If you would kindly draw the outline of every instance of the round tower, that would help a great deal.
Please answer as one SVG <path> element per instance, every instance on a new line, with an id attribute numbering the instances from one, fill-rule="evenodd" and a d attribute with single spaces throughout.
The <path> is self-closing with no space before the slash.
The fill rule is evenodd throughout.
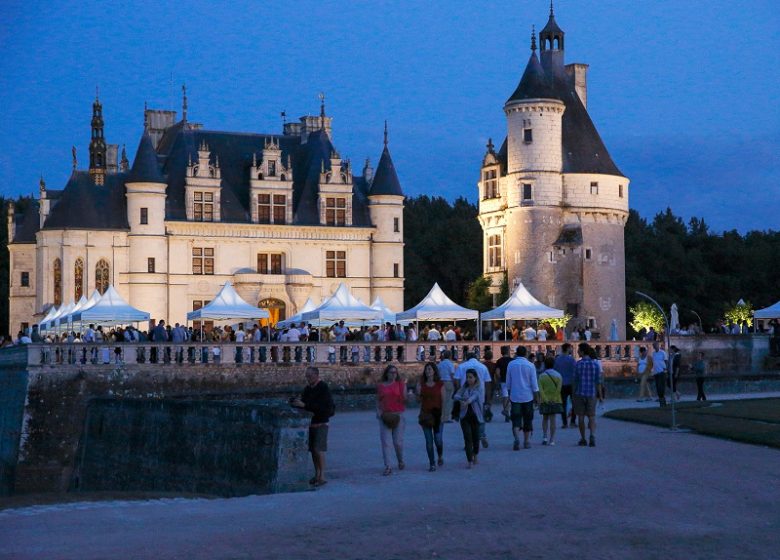
<path id="1" fill-rule="evenodd" d="M 168 268 L 167 241 L 165 227 L 166 182 L 159 168 L 157 156 L 148 133 L 144 131 L 131 169 L 125 182 L 127 201 L 127 215 L 130 232 L 128 236 L 129 246 L 129 295 L 131 304 L 150 312 L 153 318 L 168 320 L 168 300 L 166 275 Z"/>
<path id="2" fill-rule="evenodd" d="M 384 140 L 384 148 L 375 172 L 368 192 L 369 210 L 372 223 L 376 229 L 372 239 L 371 260 L 371 297 L 372 301 L 379 295 L 392 311 L 403 311 L 404 264 L 403 255 L 403 218 L 404 196 L 388 147 L 387 123 L 385 121 Z"/>

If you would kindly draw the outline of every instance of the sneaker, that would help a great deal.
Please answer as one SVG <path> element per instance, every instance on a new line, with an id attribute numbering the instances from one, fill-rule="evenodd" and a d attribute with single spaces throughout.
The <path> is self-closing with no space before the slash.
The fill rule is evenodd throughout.
<path id="1" fill-rule="evenodd" d="M 550 446 L 554 446 L 556 445 L 554 441 L 550 441 L 548 445 Z"/>
<path id="2" fill-rule="evenodd" d="M 586 440 L 583 438 L 584 439 L 580 439 L 578 443 L 578 446 L 586 446 L 588 445 Z"/>
<path id="3" fill-rule="evenodd" d="M 592 434 L 589 439 L 589 446 L 591 447 L 595 447 L 596 445 L 595 438 Z"/>
<path id="4" fill-rule="evenodd" d="M 523 447 L 525 449 L 530 449 L 531 447 L 530 442 L 524 442 Z"/>
<path id="5" fill-rule="evenodd" d="M 548 441 L 545 437 L 545 439 L 543 439 L 542 444 L 543 446 L 547 446 L 548 445 Z"/>
<path id="6" fill-rule="evenodd" d="M 435 472 L 436 470 L 436 466 L 433 464 L 431 464 L 429 468 L 429 472 Z"/>
<path id="7" fill-rule="evenodd" d="M 515 451 L 520 450 L 520 443 L 519 441 L 515 441 L 513 445 L 513 450 Z"/>

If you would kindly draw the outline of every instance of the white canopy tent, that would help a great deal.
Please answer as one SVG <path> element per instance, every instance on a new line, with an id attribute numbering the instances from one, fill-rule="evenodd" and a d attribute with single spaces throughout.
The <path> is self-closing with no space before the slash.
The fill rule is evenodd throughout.
<path id="1" fill-rule="evenodd" d="M 552 308 L 543 304 L 533 297 L 521 281 L 506 302 L 490 311 L 481 314 L 481 321 L 508 320 L 536 320 L 552 318 L 562 318 L 565 313 L 561 310 Z"/>
<path id="2" fill-rule="evenodd" d="M 443 321 L 476 320 L 479 315 L 478 311 L 465 308 L 456 304 L 443 292 L 437 282 L 425 297 L 420 303 L 408 310 L 396 314 L 396 321 Z"/>
<path id="3" fill-rule="evenodd" d="M 206 319 L 217 320 L 244 319 L 267 319 L 271 316 L 267 311 L 251 305 L 241 298 L 228 280 L 212 301 L 207 305 L 197 310 L 187 313 L 187 320 L 190 321 Z"/>
<path id="4" fill-rule="evenodd" d="M 92 305 L 79 311 L 72 315 L 72 321 L 84 323 L 105 324 L 126 324 L 144 321 L 148 321 L 150 317 L 149 313 L 136 309 L 125 301 L 119 294 L 111 284 L 104 293 L 99 300 Z"/>
<path id="5" fill-rule="evenodd" d="M 95 289 L 85 303 L 78 309 L 74 308 L 69 315 L 68 321 L 72 323 L 77 322 L 82 323 L 81 318 L 81 313 L 87 310 L 92 308 L 103 296 L 97 289 Z"/>
<path id="6" fill-rule="evenodd" d="M 82 310 L 87 304 L 88 306 L 89 300 L 83 294 L 69 314 L 66 317 L 67 324 L 72 322 L 72 316 L 76 313 Z"/>
<path id="7" fill-rule="evenodd" d="M 51 320 L 58 314 L 59 310 L 58 306 L 52 305 L 48 310 L 45 316 L 39 322 L 39 330 L 47 330 L 47 323 Z"/>
<path id="8" fill-rule="evenodd" d="M 382 319 L 382 312 L 365 305 L 353 296 L 345 284 L 341 283 L 333 295 L 324 301 L 320 306 L 313 310 L 302 314 L 302 320 L 316 325 L 331 324 L 342 320 L 349 324 L 361 323 L 365 324 Z"/>
<path id="9" fill-rule="evenodd" d="M 373 302 L 370 307 L 381 312 L 382 314 L 382 324 L 389 323 L 396 324 L 396 313 L 392 312 L 384 303 L 380 296 L 377 296 Z"/>
<path id="10" fill-rule="evenodd" d="M 311 298 L 308 298 L 298 313 L 287 319 L 277 322 L 276 328 L 287 328 L 293 324 L 297 324 L 305 322 L 302 317 L 304 313 L 312 311 L 318 307 Z"/>
<path id="11" fill-rule="evenodd" d="M 72 311 L 75 306 L 75 302 L 72 301 L 66 305 L 61 306 L 59 310 L 56 315 L 51 318 L 48 322 L 46 326 L 46 330 L 59 327 L 65 317 Z"/>
<path id="12" fill-rule="evenodd" d="M 754 319 L 780 319 L 780 300 L 774 304 L 768 307 L 758 310 L 754 311 Z"/>

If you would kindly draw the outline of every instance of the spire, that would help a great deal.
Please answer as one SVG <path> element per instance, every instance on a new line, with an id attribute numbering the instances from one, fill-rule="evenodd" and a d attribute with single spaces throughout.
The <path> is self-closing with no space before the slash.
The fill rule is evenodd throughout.
<path id="1" fill-rule="evenodd" d="M 164 183 L 166 182 L 159 168 L 157 157 L 149 134 L 145 131 L 142 136 L 136 153 L 132 168 L 127 178 L 127 183 L 138 183 L 142 182 L 151 183 Z"/>
<path id="2" fill-rule="evenodd" d="M 387 148 L 388 144 L 388 129 L 387 120 L 385 120 L 384 123 L 384 147 Z"/>
<path id="3" fill-rule="evenodd" d="M 120 164 L 120 172 L 127 172 L 129 168 L 129 163 L 126 152 L 126 148 L 124 144 L 123 144 L 122 148 Z"/>
<path id="4" fill-rule="evenodd" d="M 182 84 L 182 93 L 183 97 L 182 102 L 182 122 L 186 123 L 187 119 L 187 99 L 186 84 Z"/>
<path id="5" fill-rule="evenodd" d="M 531 49 L 533 53 L 535 53 L 537 49 L 536 40 L 535 27 L 536 26 L 532 25 L 531 45 Z"/>
<path id="6" fill-rule="evenodd" d="M 75 146 L 72 146 L 72 169 L 75 170 L 77 169 L 77 163 L 78 165 L 77 158 L 77 151 Z"/>
<path id="7" fill-rule="evenodd" d="M 39 190 L 41 194 L 45 193 L 46 189 L 46 184 L 42 174 L 41 174 L 39 182 Z"/>
<path id="8" fill-rule="evenodd" d="M 102 115 L 102 105 L 99 99 L 99 91 L 96 86 L 96 97 L 93 103 L 93 111 L 91 123 L 91 139 L 89 147 L 90 159 L 89 174 L 93 177 L 95 184 L 102 186 L 107 164 L 106 157 L 107 148 L 104 136 L 104 123 Z"/>
<path id="9" fill-rule="evenodd" d="M 321 103 L 320 112 L 320 129 L 325 131 L 325 119 L 326 115 L 325 108 L 325 94 L 322 92 L 320 92 L 318 97 L 319 97 Z"/>
<path id="10" fill-rule="evenodd" d="M 388 147 L 388 136 L 387 121 L 385 121 L 384 134 L 384 147 L 372 181 L 369 196 L 379 195 L 404 196 Z"/>
<path id="11" fill-rule="evenodd" d="M 550 11 L 549 15 L 552 19 L 554 16 L 554 11 L 553 0 L 551 0 L 550 3 Z"/>

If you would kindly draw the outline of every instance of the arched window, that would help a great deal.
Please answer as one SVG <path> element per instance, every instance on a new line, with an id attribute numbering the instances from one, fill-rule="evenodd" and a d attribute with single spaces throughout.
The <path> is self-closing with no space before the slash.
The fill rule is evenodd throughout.
<path id="1" fill-rule="evenodd" d="M 108 262 L 104 259 L 100 259 L 96 265 L 95 274 L 95 286 L 99 293 L 102 294 L 107 290 L 110 282 L 110 268 Z"/>
<path id="2" fill-rule="evenodd" d="M 54 284 L 53 289 L 53 304 L 59 306 L 62 302 L 62 268 L 60 259 L 55 259 L 53 266 L 53 280 Z"/>
<path id="3" fill-rule="evenodd" d="M 74 270 L 74 301 L 78 301 L 82 296 L 84 292 L 83 287 L 83 280 L 84 264 L 83 259 L 79 258 L 75 261 Z"/>

